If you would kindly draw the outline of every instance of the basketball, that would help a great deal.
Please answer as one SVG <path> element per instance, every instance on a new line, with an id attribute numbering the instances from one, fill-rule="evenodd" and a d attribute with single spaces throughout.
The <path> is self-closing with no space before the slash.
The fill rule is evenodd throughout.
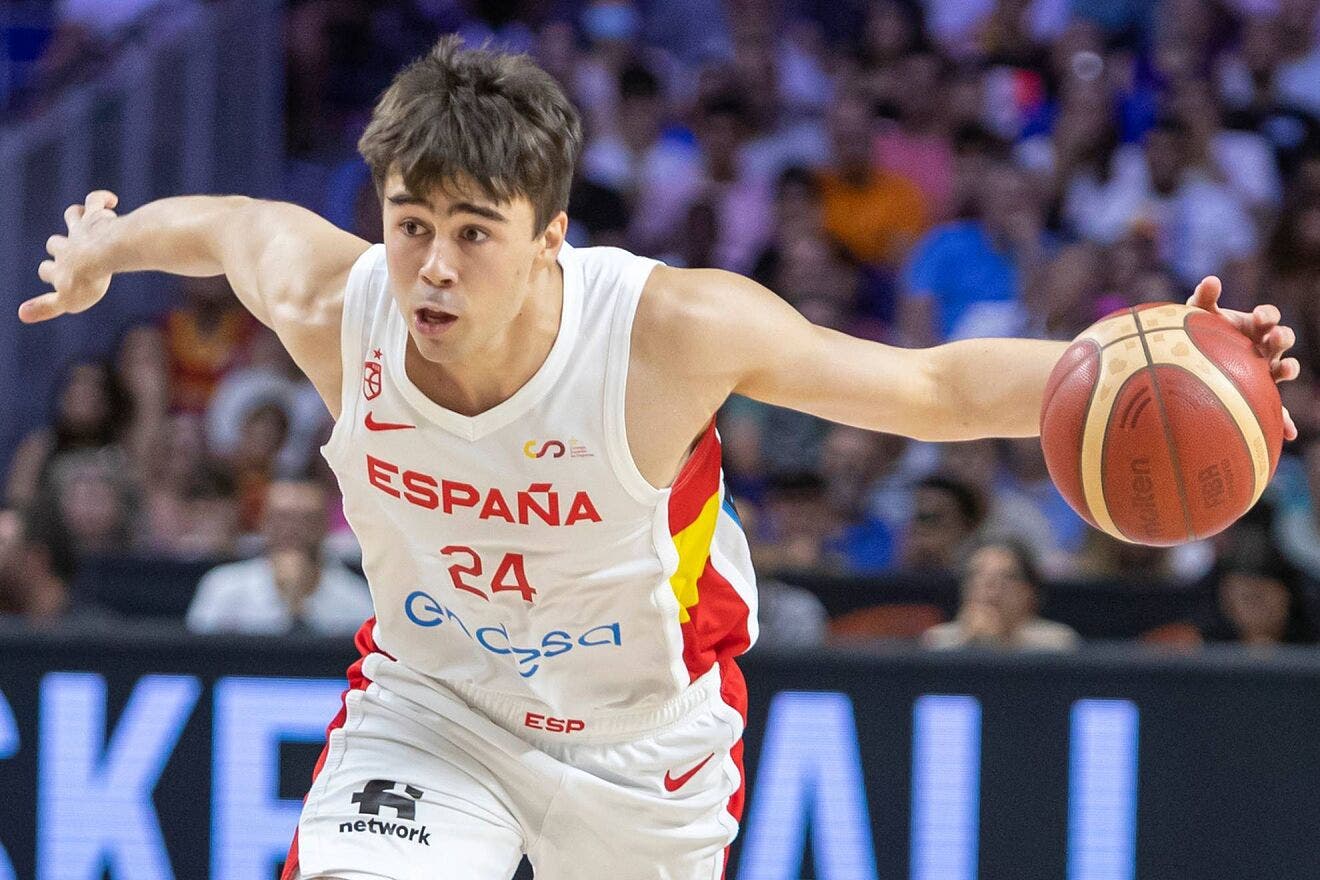
<path id="1" fill-rule="evenodd" d="M 1283 438 L 1282 404 L 1267 361 L 1250 340 L 1219 315 L 1181 304 L 1153 303 L 1109 314 L 1079 335 L 1059 360 L 1048 379 L 1041 412 L 1041 441 L 1050 476 L 1068 503 L 1093 526 L 1126 542 L 1168 547 L 1203 538 L 1225 529 L 1255 504 L 1277 467 Z"/>

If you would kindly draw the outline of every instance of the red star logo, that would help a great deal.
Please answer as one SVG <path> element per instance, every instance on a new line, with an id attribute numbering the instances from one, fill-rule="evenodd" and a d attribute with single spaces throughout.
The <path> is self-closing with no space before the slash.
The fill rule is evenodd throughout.
<path id="1" fill-rule="evenodd" d="M 372 355 L 373 359 L 380 360 L 382 357 L 382 353 L 381 349 L 377 348 L 373 350 Z"/>

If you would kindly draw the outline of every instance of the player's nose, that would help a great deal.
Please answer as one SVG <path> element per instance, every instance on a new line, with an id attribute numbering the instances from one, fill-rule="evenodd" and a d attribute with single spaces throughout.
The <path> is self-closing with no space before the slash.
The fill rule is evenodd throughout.
<path id="1" fill-rule="evenodd" d="M 433 287 L 442 288 L 453 286 L 456 282 L 457 276 L 453 263 L 444 252 L 438 243 L 431 248 L 426 260 L 420 270 L 420 276 L 427 284 Z"/>

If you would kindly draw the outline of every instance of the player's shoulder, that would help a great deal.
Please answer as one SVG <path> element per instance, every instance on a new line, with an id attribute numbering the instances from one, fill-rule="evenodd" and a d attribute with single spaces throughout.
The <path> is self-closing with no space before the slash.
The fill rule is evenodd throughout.
<path id="1" fill-rule="evenodd" d="M 711 331 L 716 332 L 737 320 L 737 310 L 754 300 L 756 283 L 742 276 L 722 269 L 688 269 L 659 265 L 649 274 L 639 302 L 636 320 L 649 329 L 661 332 L 671 331 L 687 336 L 701 336 Z"/>

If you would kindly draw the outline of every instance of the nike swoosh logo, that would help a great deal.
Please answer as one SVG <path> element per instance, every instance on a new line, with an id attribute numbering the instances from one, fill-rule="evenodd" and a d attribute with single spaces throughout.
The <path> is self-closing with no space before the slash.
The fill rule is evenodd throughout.
<path id="1" fill-rule="evenodd" d="M 666 790 L 671 793 L 680 789 L 699 771 L 714 757 L 713 753 L 687 772 L 676 778 L 671 777 L 670 773 L 666 772 L 663 782 Z"/>
<path id="2" fill-rule="evenodd" d="M 375 420 L 371 411 L 369 411 L 364 418 L 364 425 L 370 431 L 384 431 L 410 429 L 414 429 L 416 425 L 398 423 L 380 422 Z"/>

